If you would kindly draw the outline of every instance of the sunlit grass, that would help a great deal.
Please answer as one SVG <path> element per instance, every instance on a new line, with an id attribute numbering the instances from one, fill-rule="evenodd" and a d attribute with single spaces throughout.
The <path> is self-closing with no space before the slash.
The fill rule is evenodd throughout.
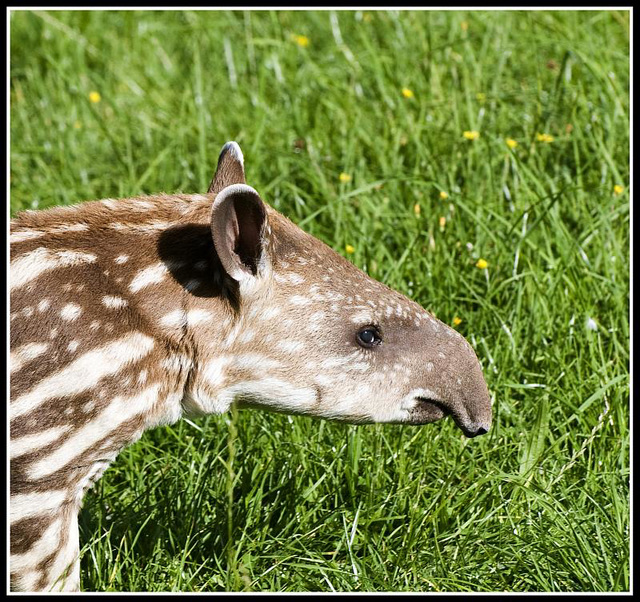
<path id="1" fill-rule="evenodd" d="M 468 337 L 481 359 L 494 400 L 494 425 L 490 435 L 469 441 L 448 421 L 421 428 L 381 425 L 360 427 L 257 413 L 212 417 L 153 430 L 122 454 L 87 498 L 81 515 L 82 585 L 85 590 L 216 591 L 620 591 L 629 589 L 629 17 L 622 11 L 548 12 L 49 12 L 11 13 L 11 211 L 142 193 L 206 191 L 222 143 L 236 139 L 244 151 L 248 181 L 269 203 L 374 276 L 411 297 Z"/>

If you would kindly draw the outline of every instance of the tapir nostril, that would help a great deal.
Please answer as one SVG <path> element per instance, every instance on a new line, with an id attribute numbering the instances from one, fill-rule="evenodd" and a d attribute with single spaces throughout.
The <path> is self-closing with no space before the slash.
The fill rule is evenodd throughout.
<path id="1" fill-rule="evenodd" d="M 473 438 L 477 436 L 483 435 L 487 433 L 488 429 L 483 426 L 478 426 L 475 431 L 470 431 L 469 430 L 468 437 Z"/>

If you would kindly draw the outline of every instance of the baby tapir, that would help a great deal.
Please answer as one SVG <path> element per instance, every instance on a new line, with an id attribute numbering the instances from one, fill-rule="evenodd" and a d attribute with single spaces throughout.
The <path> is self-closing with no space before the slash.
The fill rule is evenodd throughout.
<path id="1" fill-rule="evenodd" d="M 75 590 L 79 588 L 79 548 L 77 515 L 84 494 L 121 450 L 153 426 L 175 422 L 183 416 L 227 412 L 232 404 L 351 422 L 425 424 L 449 415 L 469 438 L 487 432 L 491 422 L 490 398 L 476 354 L 464 338 L 412 301 L 371 278 L 263 202 L 257 192 L 245 183 L 243 159 L 239 146 L 232 141 L 224 146 L 207 195 L 164 195 L 118 200 L 111 199 L 21 214 L 11 223 L 10 312 L 10 454 L 11 588 L 18 590 Z"/>

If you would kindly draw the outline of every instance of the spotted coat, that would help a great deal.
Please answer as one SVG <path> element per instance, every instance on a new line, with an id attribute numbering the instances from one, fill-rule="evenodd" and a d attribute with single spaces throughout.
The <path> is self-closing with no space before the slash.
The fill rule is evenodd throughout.
<path id="1" fill-rule="evenodd" d="M 79 589 L 77 514 L 85 491 L 94 483 L 123 447 L 138 439 L 146 429 L 178 421 L 183 416 L 228 412 L 231 404 L 358 423 L 386 422 L 424 424 L 450 415 L 469 437 L 489 430 L 492 404 L 476 355 L 464 338 L 409 299 L 374 280 L 263 202 L 256 191 L 245 183 L 242 153 L 236 143 L 227 143 L 221 153 L 217 171 L 207 194 L 152 196 L 117 200 L 111 199 L 21 214 L 11 223 L 10 308 L 10 454 L 11 588 L 26 591 Z"/>

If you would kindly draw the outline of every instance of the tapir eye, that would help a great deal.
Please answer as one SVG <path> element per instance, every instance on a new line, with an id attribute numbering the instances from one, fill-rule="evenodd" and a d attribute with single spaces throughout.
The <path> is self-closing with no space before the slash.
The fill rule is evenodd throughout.
<path id="1" fill-rule="evenodd" d="M 357 332 L 356 339 L 359 345 L 366 348 L 371 348 L 378 345 L 382 342 L 382 339 L 378 329 L 372 326 L 369 326 Z"/>

